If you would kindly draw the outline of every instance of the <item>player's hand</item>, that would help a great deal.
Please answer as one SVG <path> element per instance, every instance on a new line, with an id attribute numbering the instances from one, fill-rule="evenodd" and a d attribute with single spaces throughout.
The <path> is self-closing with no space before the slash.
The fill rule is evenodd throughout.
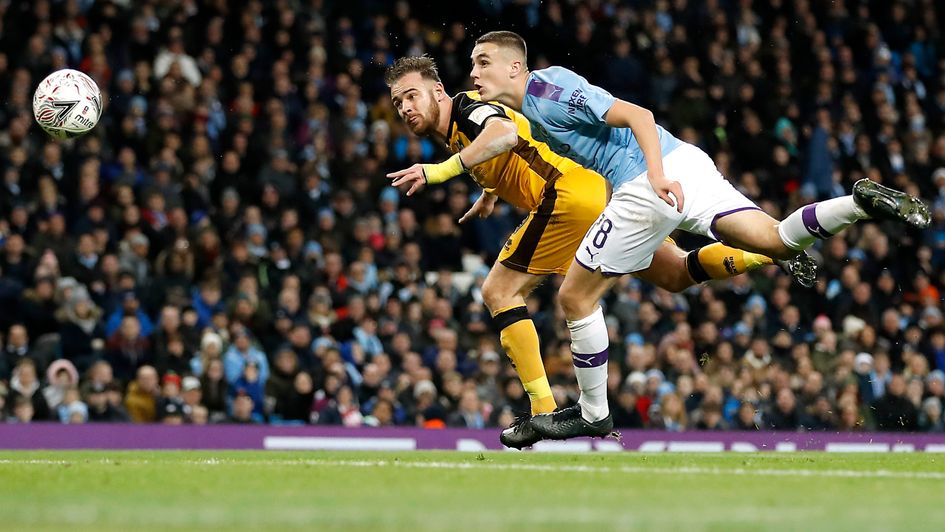
<path id="1" fill-rule="evenodd" d="M 461 224 L 477 216 L 482 219 L 487 218 L 493 211 L 497 197 L 495 195 L 483 192 L 470 209 L 459 219 L 459 223 Z"/>
<path id="2" fill-rule="evenodd" d="M 418 163 L 406 169 L 387 174 L 387 177 L 393 179 L 392 186 L 397 187 L 404 184 L 411 184 L 406 193 L 407 197 L 421 189 L 426 183 L 426 177 L 423 169 L 423 165 Z"/>
<path id="3" fill-rule="evenodd" d="M 674 206 L 674 202 L 673 198 L 675 197 L 675 207 L 679 213 L 683 213 L 684 197 L 680 183 L 677 181 L 670 181 L 664 176 L 653 176 L 649 179 L 652 187 L 659 197 L 670 206 Z"/>

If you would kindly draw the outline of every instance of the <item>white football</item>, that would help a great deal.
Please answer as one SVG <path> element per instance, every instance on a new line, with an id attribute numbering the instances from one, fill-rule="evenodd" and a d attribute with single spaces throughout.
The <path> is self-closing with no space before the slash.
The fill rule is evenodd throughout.
<path id="1" fill-rule="evenodd" d="M 78 137 L 86 133 L 96 126 L 102 114 L 102 96 L 96 83 L 87 75 L 77 70 L 63 69 L 52 73 L 40 82 L 34 93 L 33 100 L 34 119 L 50 135 L 58 139 L 66 139 Z"/>

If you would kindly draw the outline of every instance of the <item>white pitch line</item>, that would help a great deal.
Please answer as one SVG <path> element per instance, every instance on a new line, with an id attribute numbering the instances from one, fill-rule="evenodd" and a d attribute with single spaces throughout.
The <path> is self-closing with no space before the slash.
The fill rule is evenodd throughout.
<path id="1" fill-rule="evenodd" d="M 760 469 L 687 466 L 671 467 L 556 465 L 544 464 L 509 464 L 393 461 L 387 460 L 342 460 L 286 459 L 249 460 L 209 458 L 173 461 L 178 464 L 211 466 L 232 465 L 295 466 L 302 465 L 313 466 L 369 468 L 374 467 L 394 467 L 416 469 L 561 472 L 599 474 L 604 473 L 674 475 L 685 475 L 689 474 L 719 476 L 731 475 L 739 476 L 834 478 L 853 478 L 945 480 L 945 472 L 913 472 L 882 470 L 871 471 L 835 469 L 816 470 L 812 469 L 782 469 L 766 468 Z M 170 463 L 162 460 L 107 458 L 98 460 L 55 460 L 33 459 L 22 460 L 0 459 L 0 465 L 78 465 L 91 463 L 127 465 L 145 465 Z"/>

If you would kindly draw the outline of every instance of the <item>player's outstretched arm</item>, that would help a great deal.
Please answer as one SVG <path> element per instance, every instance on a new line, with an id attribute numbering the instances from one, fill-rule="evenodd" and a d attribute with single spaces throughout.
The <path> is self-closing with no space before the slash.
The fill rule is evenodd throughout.
<path id="1" fill-rule="evenodd" d="M 606 123 L 611 126 L 621 128 L 626 127 L 631 129 L 639 144 L 647 163 L 647 174 L 652 187 L 659 197 L 672 207 L 674 203 L 670 194 L 674 195 L 677 210 L 681 213 L 683 209 L 684 197 L 680 184 L 676 181 L 671 181 L 666 178 L 663 171 L 661 146 L 654 117 L 651 111 L 643 107 L 621 100 L 617 99 L 606 115 Z"/>
<path id="2" fill-rule="evenodd" d="M 502 118 L 496 118 L 488 121 L 479 135 L 467 146 L 462 150 L 443 162 L 434 164 L 416 164 L 406 169 L 387 174 L 387 178 L 393 178 L 392 186 L 398 186 L 409 183 L 411 185 L 406 194 L 410 196 L 424 185 L 428 183 L 433 184 L 442 183 L 462 173 L 467 169 L 487 161 L 510 150 L 518 144 L 518 134 L 516 125 L 510 120 Z"/>
<path id="3" fill-rule="evenodd" d="M 487 218 L 493 212 L 495 204 L 498 198 L 497 196 L 484 190 L 483 192 L 474 204 L 459 220 L 460 224 L 472 219 L 477 216 L 482 219 Z"/>

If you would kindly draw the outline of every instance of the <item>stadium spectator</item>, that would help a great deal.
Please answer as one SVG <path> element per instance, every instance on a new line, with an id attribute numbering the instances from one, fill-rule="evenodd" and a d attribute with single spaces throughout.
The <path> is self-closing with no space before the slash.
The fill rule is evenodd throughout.
<path id="1" fill-rule="evenodd" d="M 157 408 L 160 391 L 157 371 L 151 366 L 146 365 L 138 368 L 135 380 L 128 385 L 128 389 L 125 399 L 125 406 L 132 421 L 137 423 L 154 422 L 157 418 Z"/>
<path id="2" fill-rule="evenodd" d="M 30 402 L 29 420 L 50 420 L 50 408 L 41 390 L 41 385 L 38 379 L 36 364 L 30 358 L 21 358 L 13 369 L 7 402 L 13 410 L 14 417 L 21 419 L 14 409 L 24 400 Z"/>
<path id="3" fill-rule="evenodd" d="M 265 385 L 269 375 L 269 369 L 266 354 L 256 347 L 248 330 L 241 325 L 237 325 L 233 333 L 234 341 L 223 357 L 226 379 L 229 384 L 233 385 L 244 373 L 245 367 L 250 363 L 254 364 L 259 373 L 259 380 Z"/>
<path id="4" fill-rule="evenodd" d="M 933 204 L 934 225 L 920 234 L 876 222 L 855 227 L 814 250 L 822 269 L 817 287 L 805 291 L 773 268 L 672 296 L 633 279 L 623 279 L 605 301 L 614 377 L 608 388 L 618 425 L 684 429 L 729 427 L 747 430 L 941 430 L 945 393 L 945 306 L 945 82 L 940 61 L 945 8 L 927 0 L 904 12 L 896 2 L 865 2 L 843 10 L 812 2 L 748 3 L 732 11 L 724 3 L 668 2 L 478 2 L 452 14 L 356 0 L 296 12 L 291 4 L 250 1 L 254 18 L 207 1 L 163 8 L 144 2 L 80 2 L 75 9 L 50 13 L 28 2 L 3 11 L 0 50 L 8 59 L 0 90 L 7 104 L 0 118 L 0 385 L 6 384 L 5 414 L 25 421 L 55 418 L 42 389 L 63 400 L 71 388 L 54 374 L 40 381 L 58 357 L 73 364 L 89 421 L 120 420 L 148 421 L 331 422 L 359 425 L 506 425 L 528 405 L 483 311 L 481 264 L 491 264 L 523 214 L 499 204 L 490 218 L 455 224 L 479 193 L 466 181 L 408 197 L 389 187 L 385 172 L 436 158 L 439 146 L 408 134 L 387 99 L 381 73 L 398 55 L 430 53 L 449 87 L 467 88 L 468 52 L 482 28 L 459 20 L 494 20 L 525 35 L 534 69 L 554 63 L 574 69 L 614 93 L 655 110 L 657 121 L 706 150 L 729 179 L 773 216 L 841 194 L 863 176 L 921 194 Z M 32 123 L 29 94 L 54 64 L 83 69 L 96 79 L 108 103 L 98 126 L 85 137 L 56 143 Z M 554 297 L 559 280 L 539 286 L 529 299 L 554 395 L 562 407 L 577 399 L 565 326 Z M 180 414 L 157 411 L 158 383 L 178 374 L 185 399 Z M 386 27 L 358 24 L 376 14 L 388 14 Z M 685 249 L 705 243 L 683 233 L 678 240 Z M 287 19 L 292 31 L 275 31 Z"/>
<path id="5" fill-rule="evenodd" d="M 42 391 L 44 397 L 48 406 L 52 410 L 58 409 L 60 405 L 64 403 L 67 392 L 78 386 L 79 382 L 79 374 L 76 368 L 68 360 L 60 359 L 55 361 L 48 367 L 46 372 L 48 385 Z"/>
<path id="6" fill-rule="evenodd" d="M 85 396 L 85 402 L 88 407 L 88 422 L 107 422 L 112 423 L 130 421 L 127 413 L 121 408 L 109 402 L 107 386 L 97 383 L 90 388 Z"/>

